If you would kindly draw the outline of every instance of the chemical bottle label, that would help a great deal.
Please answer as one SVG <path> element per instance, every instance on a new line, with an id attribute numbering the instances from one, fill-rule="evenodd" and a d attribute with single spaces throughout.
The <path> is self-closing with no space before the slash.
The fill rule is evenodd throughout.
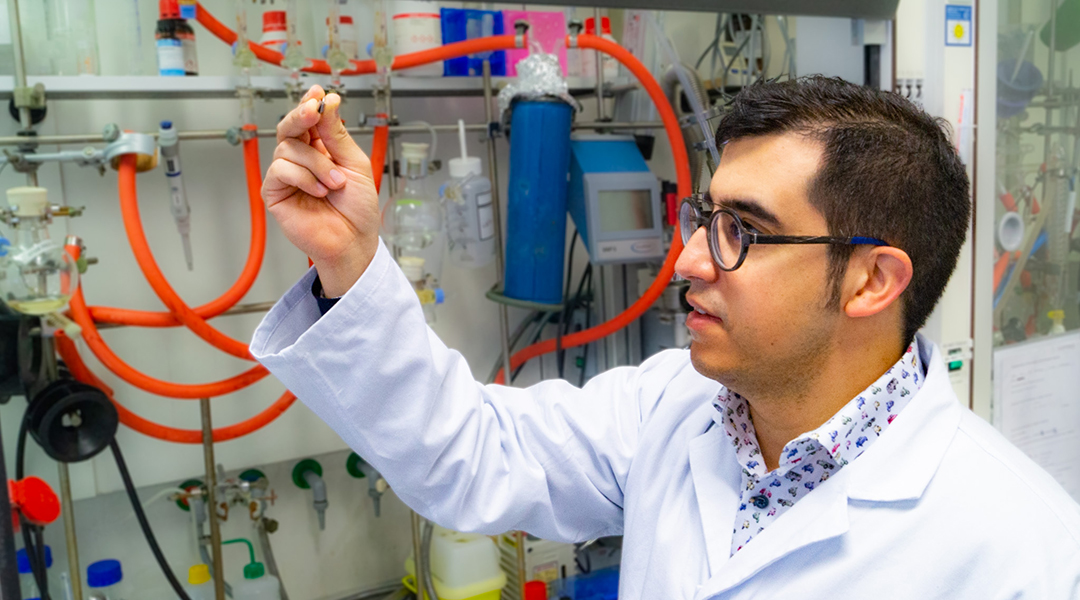
<path id="1" fill-rule="evenodd" d="M 439 13 L 401 13 L 393 16 L 392 20 L 393 26 L 395 51 L 399 53 L 413 52 L 438 46 L 441 42 L 441 22 Z"/>
<path id="2" fill-rule="evenodd" d="M 159 75 L 164 76 L 181 76 L 185 75 L 184 66 L 184 53 L 180 39 L 170 38 L 156 40 L 159 71 Z"/>
<path id="3" fill-rule="evenodd" d="M 185 73 L 198 74 L 198 65 L 196 49 L 196 44 L 194 35 L 188 34 L 181 34 L 180 37 Z"/>
<path id="4" fill-rule="evenodd" d="M 478 227 L 480 241 L 484 241 L 494 238 L 495 226 L 493 215 L 492 195 L 489 193 L 477 195 L 478 213 Z"/>

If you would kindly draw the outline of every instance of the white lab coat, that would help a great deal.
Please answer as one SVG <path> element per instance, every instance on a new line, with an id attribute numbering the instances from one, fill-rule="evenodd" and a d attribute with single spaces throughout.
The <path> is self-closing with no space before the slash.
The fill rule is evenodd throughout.
<path id="1" fill-rule="evenodd" d="M 733 557 L 729 544 L 739 497 L 740 467 L 723 429 L 714 425 L 712 404 L 720 385 L 695 372 L 686 351 L 664 351 L 635 368 L 617 368 L 593 378 L 582 390 L 558 379 L 522 389 L 476 383 L 461 354 L 446 348 L 426 325 L 414 292 L 381 244 L 377 257 L 357 284 L 322 318 L 310 290 L 314 272 L 310 272 L 276 304 L 255 333 L 251 352 L 384 476 L 405 504 L 446 527 L 491 534 L 518 528 L 551 540 L 578 541 L 606 535 L 624 534 L 620 599 L 958 599 L 1080 599 L 1080 507 L 1042 470 L 956 401 L 938 348 L 920 338 L 928 373 L 923 387 L 875 445 L 804 498 Z"/>

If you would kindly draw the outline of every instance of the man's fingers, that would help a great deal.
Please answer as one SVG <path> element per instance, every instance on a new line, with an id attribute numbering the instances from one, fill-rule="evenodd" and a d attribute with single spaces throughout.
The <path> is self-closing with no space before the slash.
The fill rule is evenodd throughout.
<path id="1" fill-rule="evenodd" d="M 277 137 L 278 143 L 288 138 L 300 138 L 318 123 L 320 115 L 317 110 L 319 102 L 325 95 L 318 86 L 313 86 L 305 96 L 304 100 L 295 108 L 288 113 L 277 125 Z"/>
<path id="2" fill-rule="evenodd" d="M 341 99 L 337 94 L 329 94 L 324 97 L 325 105 L 324 111 L 316 127 L 322 144 L 335 162 L 343 167 L 370 178 L 372 174 L 370 161 L 348 133 L 340 117 L 339 110 Z"/>
<path id="3" fill-rule="evenodd" d="M 315 148 L 296 139 L 286 139 L 277 146 L 274 155 L 274 159 L 283 159 L 307 169 L 323 184 L 329 189 L 338 189 L 346 183 L 346 177 L 336 166 L 330 158 Z"/>
<path id="4" fill-rule="evenodd" d="M 264 199 L 269 207 L 292 195 L 294 189 L 299 189 L 314 197 L 325 197 L 329 191 L 327 187 L 320 182 L 310 170 L 284 159 L 276 159 L 271 164 L 267 172 L 262 191 Z"/>
<path id="5" fill-rule="evenodd" d="M 301 99 L 300 104 L 307 100 L 311 98 L 320 99 L 325 96 L 325 92 L 321 86 L 317 84 L 313 84 Z"/>

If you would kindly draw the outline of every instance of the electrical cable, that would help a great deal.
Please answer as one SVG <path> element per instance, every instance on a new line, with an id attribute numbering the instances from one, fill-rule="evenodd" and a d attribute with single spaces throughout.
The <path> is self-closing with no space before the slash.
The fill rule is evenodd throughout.
<path id="1" fill-rule="evenodd" d="M 122 479 L 126 491 L 143 533 L 151 550 L 163 573 L 176 594 L 182 600 L 191 600 L 168 564 L 151 529 L 121 451 L 114 438 L 109 445 Z"/>
<path id="2" fill-rule="evenodd" d="M 32 524 L 19 513 L 19 522 L 25 551 L 32 575 L 42 595 L 42 600 L 49 600 L 47 585 L 46 563 L 44 557 L 43 542 L 39 548 L 34 539 L 42 533 L 34 530 L 42 529 Z M 15 481 L 22 480 L 25 476 L 25 452 L 29 426 L 27 417 L 25 412 L 24 417 L 21 421 L 17 437 L 15 463 Z"/>
<path id="3" fill-rule="evenodd" d="M 520 321 L 517 327 L 510 337 L 508 347 L 512 350 L 517 344 L 523 336 L 529 325 L 533 323 L 542 313 L 538 311 L 531 311 L 527 316 Z M 500 352 L 487 379 L 488 382 L 494 381 L 497 371 L 503 368 L 503 354 Z"/>
<path id="4" fill-rule="evenodd" d="M 556 323 L 557 331 L 557 336 L 563 335 L 562 331 L 563 317 L 565 311 L 569 311 L 571 315 L 575 312 L 581 301 L 582 286 L 587 275 L 591 277 L 592 265 L 590 262 L 583 273 L 574 297 L 567 300 L 564 306 L 564 311 L 556 311 L 542 313 L 542 319 L 539 321 L 533 338 L 530 344 L 534 344 L 542 338 L 544 329 L 551 324 L 553 319 L 558 316 L 560 320 Z M 524 363 L 521 363 L 511 375 L 511 381 L 514 381 L 524 367 Z M 541 361 L 540 365 L 541 379 L 543 379 L 543 364 Z M 568 284 L 567 291 L 570 289 Z"/>
<path id="5" fill-rule="evenodd" d="M 45 546 L 42 526 L 33 526 L 31 531 L 33 535 L 34 543 L 32 550 L 36 552 L 39 571 L 35 574 L 35 578 L 39 580 L 38 586 L 40 595 L 39 600 L 51 600 L 51 595 L 48 589 L 48 581 L 47 572 L 48 564 L 45 552 Z M 31 548 L 28 548 L 27 552 L 28 558 L 31 553 Z"/>
<path id="6" fill-rule="evenodd" d="M 566 321 L 566 314 L 569 309 L 568 304 L 564 304 L 563 310 L 560 313 L 560 318 L 557 331 L 556 340 L 556 354 L 558 378 L 562 379 L 564 375 L 564 368 L 565 350 L 561 347 L 561 342 L 563 334 L 563 327 Z M 573 263 L 574 253 L 579 235 L 577 228 L 575 227 L 572 235 L 568 256 L 565 281 L 565 285 L 563 297 L 565 303 L 569 303 L 570 299 L 569 293 L 571 285 L 573 270 Z"/>
<path id="7" fill-rule="evenodd" d="M 591 324 L 592 304 L 594 291 L 593 284 L 593 272 L 591 266 L 587 270 L 589 291 L 588 298 L 585 309 L 585 329 L 588 330 Z M 583 347 L 581 371 L 580 369 L 578 387 L 580 388 L 584 386 L 588 357 L 589 344 L 587 342 Z"/>

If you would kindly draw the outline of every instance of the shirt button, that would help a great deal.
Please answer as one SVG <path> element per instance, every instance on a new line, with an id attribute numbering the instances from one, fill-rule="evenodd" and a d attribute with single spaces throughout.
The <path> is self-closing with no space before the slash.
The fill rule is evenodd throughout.
<path id="1" fill-rule="evenodd" d="M 759 495 L 752 498 L 751 499 L 752 504 L 759 509 L 766 509 L 769 505 L 769 500 L 765 495 Z"/>

